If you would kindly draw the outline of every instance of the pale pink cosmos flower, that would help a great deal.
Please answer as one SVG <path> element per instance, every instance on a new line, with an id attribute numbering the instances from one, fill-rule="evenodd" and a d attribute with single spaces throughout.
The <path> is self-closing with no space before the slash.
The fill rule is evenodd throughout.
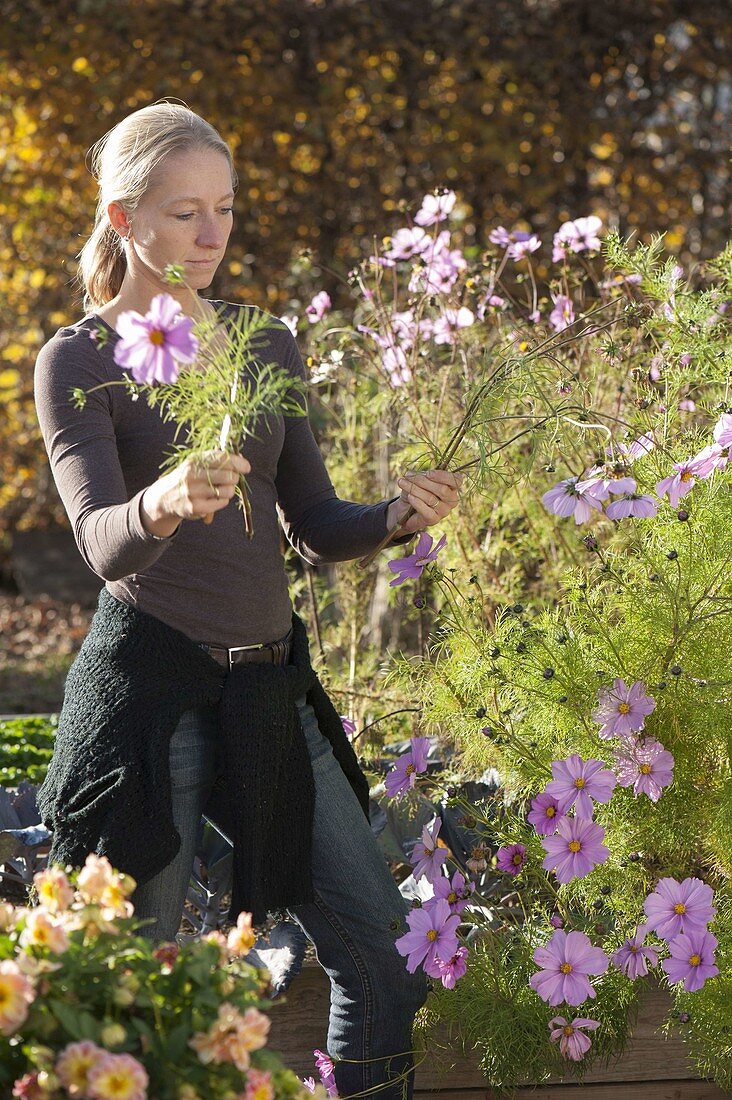
<path id="1" fill-rule="evenodd" d="M 602 497 L 597 495 L 596 487 L 590 486 L 580 491 L 577 477 L 571 477 L 561 481 L 542 495 L 542 502 L 547 510 L 563 518 L 573 516 L 576 526 L 585 522 L 592 516 L 592 509 L 602 512 Z"/>
<path id="2" fill-rule="evenodd" d="M 616 444 L 616 448 L 619 455 L 628 462 L 633 462 L 640 458 L 644 457 L 655 447 L 655 443 L 652 433 L 648 432 L 634 440 L 629 445 L 622 442 Z"/>
<path id="3" fill-rule="evenodd" d="M 718 445 L 723 448 L 732 447 L 732 413 L 723 413 L 713 429 L 713 438 Z"/>
<path id="4" fill-rule="evenodd" d="M 717 938 L 707 930 L 696 929 L 677 936 L 669 943 L 670 957 L 663 960 L 662 965 L 672 984 L 683 981 L 686 992 L 697 992 L 708 979 L 719 975 L 719 970 L 715 963 L 714 952 L 718 944 Z"/>
<path id="5" fill-rule="evenodd" d="M 414 228 L 401 228 L 391 237 L 391 247 L 384 252 L 382 257 L 391 267 L 395 262 L 409 259 L 423 254 L 432 246 L 432 237 L 419 226 Z"/>
<path id="6" fill-rule="evenodd" d="M 432 337 L 435 343 L 440 344 L 455 343 L 455 334 L 459 329 L 472 326 L 475 321 L 475 316 L 471 310 L 466 307 L 462 307 L 458 309 L 446 309 L 443 316 L 434 321 L 432 328 Z"/>
<path id="7" fill-rule="evenodd" d="M 610 799 L 617 783 L 616 777 L 600 760 L 592 759 L 584 760 L 577 754 L 573 754 L 564 760 L 553 761 L 551 766 L 553 778 L 546 786 L 545 793 L 557 799 L 563 815 L 574 805 L 577 817 L 591 819 L 594 811 L 593 801 L 607 803 Z"/>
<path id="8" fill-rule="evenodd" d="M 549 323 L 556 332 L 561 332 L 574 322 L 575 317 L 572 300 L 566 295 L 553 296 L 554 308 L 549 317 Z"/>
<path id="9" fill-rule="evenodd" d="M 148 312 L 144 315 L 134 310 L 123 311 L 118 318 L 115 327 L 121 338 L 115 345 L 113 356 L 116 364 L 129 371 L 136 382 L 150 384 L 155 382 L 172 383 L 177 380 L 180 363 L 194 362 L 200 342 L 193 333 L 194 320 L 183 314 L 179 302 L 169 294 L 163 293 L 153 297 Z"/>
<path id="10" fill-rule="evenodd" d="M 411 380 L 412 374 L 404 349 L 399 346 L 386 348 L 382 356 L 382 363 L 389 376 L 390 385 L 395 389 Z"/>
<path id="11" fill-rule="evenodd" d="M 423 908 L 412 909 L 406 916 L 410 931 L 397 939 L 394 944 L 400 954 L 407 957 L 406 969 L 413 974 L 421 963 L 427 974 L 439 978 L 438 960 L 450 960 L 458 951 L 457 931 L 460 921 L 459 915 L 450 912 L 450 907 L 445 899 L 438 899 L 434 906 L 427 910 Z"/>
<path id="12" fill-rule="evenodd" d="M 550 1037 L 551 1042 L 559 1042 L 560 1052 L 564 1058 L 573 1061 L 581 1061 L 591 1046 L 591 1039 L 584 1034 L 582 1029 L 594 1030 L 600 1026 L 598 1021 L 592 1019 L 577 1017 L 569 1023 L 563 1016 L 556 1016 L 549 1021 Z"/>
<path id="13" fill-rule="evenodd" d="M 541 842 L 547 854 L 542 864 L 543 868 L 548 871 L 553 870 L 558 882 L 562 884 L 569 882 L 573 879 L 585 877 L 597 866 L 605 862 L 609 856 L 609 850 L 602 842 L 605 835 L 605 829 L 590 819 L 566 816 L 559 822 L 557 834 L 544 837 Z"/>
<path id="14" fill-rule="evenodd" d="M 600 690 L 598 705 L 592 712 L 592 719 L 600 725 L 599 736 L 604 739 L 628 736 L 643 729 L 645 719 L 655 708 L 656 704 L 654 699 L 645 693 L 645 687 L 642 681 L 636 681 L 629 687 L 622 678 L 615 678 L 612 688 L 605 688 Z"/>
<path id="15" fill-rule="evenodd" d="M 427 737 L 412 737 L 410 749 L 401 755 L 395 765 L 384 778 L 387 796 L 401 798 L 409 790 L 414 788 L 417 775 L 426 770 L 431 740 Z"/>
<path id="16" fill-rule="evenodd" d="M 430 883 L 434 884 L 435 880 L 441 876 L 441 868 L 447 858 L 447 849 L 438 845 L 438 836 L 442 822 L 441 816 L 437 816 L 431 826 L 425 825 L 422 832 L 422 839 L 416 842 L 413 849 L 411 861 L 413 866 L 413 874 L 416 881 L 424 875 Z"/>
<path id="17" fill-rule="evenodd" d="M 689 460 L 693 465 L 695 476 L 701 479 L 706 479 L 716 470 L 723 470 L 727 465 L 729 460 L 723 447 L 715 441 L 705 447 Z"/>
<path id="18" fill-rule="evenodd" d="M 597 251 L 602 247 L 598 234 L 602 226 L 602 220 L 595 216 L 588 216 L 563 223 L 554 235 L 552 261 L 564 260 L 570 252 L 575 254 L 584 251 Z"/>
<path id="19" fill-rule="evenodd" d="M 658 961 L 658 952 L 654 947 L 643 944 L 647 934 L 647 924 L 638 927 L 632 935 L 626 938 L 623 944 L 611 956 L 612 963 L 623 973 L 632 980 L 647 975 L 649 966 L 656 966 Z"/>
<path id="20" fill-rule="evenodd" d="M 531 803 L 531 810 L 527 816 L 529 823 L 533 825 L 539 835 L 550 835 L 556 832 L 558 823 L 564 815 L 558 799 L 545 791 L 535 796 Z"/>
<path id="21" fill-rule="evenodd" d="M 284 315 L 279 318 L 285 324 L 292 334 L 293 336 L 297 337 L 297 332 L 298 316 L 293 314 L 294 315 Z"/>
<path id="22" fill-rule="evenodd" d="M 508 258 L 517 261 L 540 248 L 541 244 L 540 238 L 531 232 L 519 231 L 515 230 L 510 232 L 501 225 L 489 233 L 489 241 L 505 248 Z"/>
<path id="23" fill-rule="evenodd" d="M 314 323 L 322 319 L 330 308 L 332 304 L 329 294 L 325 291 L 320 291 L 315 295 L 310 303 L 306 308 L 305 312 L 310 322 Z"/>
<path id="24" fill-rule="evenodd" d="M 625 739 L 622 746 L 614 750 L 616 769 L 619 785 L 623 787 L 633 787 L 635 797 L 645 793 L 653 802 L 658 801 L 662 792 L 673 780 L 674 756 L 653 738 L 643 739 L 630 737 Z"/>
<path id="25" fill-rule="evenodd" d="M 457 980 L 464 976 L 467 971 L 467 964 L 468 948 L 461 945 L 449 959 L 435 958 L 435 965 L 436 972 L 434 976 L 439 976 L 444 987 L 450 989 L 454 988 Z"/>
<path id="26" fill-rule="evenodd" d="M 631 492 L 610 503 L 605 510 L 606 516 L 612 520 L 620 520 L 624 518 L 654 518 L 658 511 L 658 503 L 650 495 Z"/>
<path id="27" fill-rule="evenodd" d="M 714 894 L 710 886 L 696 877 L 688 877 L 680 882 L 671 877 L 660 878 L 655 891 L 644 900 L 644 911 L 648 919 L 646 925 L 649 931 L 653 929 L 660 938 L 670 941 L 680 934 L 703 930 L 718 910 L 712 904 Z"/>
<path id="28" fill-rule="evenodd" d="M 530 985 L 545 1002 L 552 1006 L 565 1002 L 573 1007 L 581 1004 L 588 998 L 595 998 L 596 994 L 587 975 L 601 975 L 608 969 L 609 961 L 603 950 L 592 945 L 587 935 L 577 931 L 566 932 L 559 928 L 544 947 L 537 947 L 533 954 L 533 959 L 541 969 L 530 977 Z"/>
<path id="29" fill-rule="evenodd" d="M 414 217 L 414 221 L 421 226 L 427 226 L 434 225 L 448 216 L 453 209 L 456 199 L 455 191 L 447 191 L 441 194 L 428 194 L 423 198 L 421 208 Z"/>
<path id="30" fill-rule="evenodd" d="M 450 249 L 450 232 L 444 229 L 433 242 L 430 238 L 428 246 L 421 255 L 424 266 L 417 264 L 413 269 L 408 286 L 409 293 L 422 291 L 443 294 L 449 292 L 458 278 L 459 272 L 467 267 L 467 262 L 460 249 Z"/>
<path id="31" fill-rule="evenodd" d="M 679 501 L 694 487 L 696 476 L 693 460 L 689 459 L 674 464 L 675 473 L 659 481 L 656 486 L 656 492 L 660 499 L 667 494 L 670 504 L 674 509 L 678 507 Z"/>

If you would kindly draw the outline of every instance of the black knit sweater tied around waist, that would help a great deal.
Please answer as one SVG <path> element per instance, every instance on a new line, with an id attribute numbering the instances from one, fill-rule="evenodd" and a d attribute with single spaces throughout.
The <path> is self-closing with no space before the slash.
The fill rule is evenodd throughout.
<path id="1" fill-rule="evenodd" d="M 48 862 L 81 867 L 89 852 L 97 852 L 142 885 L 173 860 L 182 842 L 173 822 L 169 743 L 183 713 L 192 708 L 217 705 L 219 733 L 216 779 L 204 813 L 233 843 L 234 862 L 230 920 L 249 910 L 257 924 L 269 913 L 313 900 L 311 849 L 315 793 L 311 762 L 295 700 L 305 695 L 368 819 L 369 788 L 337 712 L 311 666 L 306 628 L 294 612 L 291 664 L 285 666 L 263 663 L 238 664 L 227 671 L 185 634 L 101 590 L 89 632 L 68 674 L 52 760 L 37 799 L 43 822 L 54 834 Z"/>

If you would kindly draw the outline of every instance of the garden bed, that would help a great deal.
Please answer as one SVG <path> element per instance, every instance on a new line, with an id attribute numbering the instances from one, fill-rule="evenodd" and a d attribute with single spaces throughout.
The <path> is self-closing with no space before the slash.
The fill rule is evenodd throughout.
<path id="1" fill-rule="evenodd" d="M 698 1079 L 687 1060 L 684 1044 L 679 1038 L 664 1039 L 659 1030 L 670 1003 L 663 990 L 655 989 L 645 1000 L 631 1041 L 623 1055 L 613 1064 L 588 1071 L 583 1081 L 552 1082 L 541 1087 L 526 1087 L 516 1091 L 515 1100 L 544 1096 L 549 1100 L 568 1100 L 579 1097 L 589 1100 L 721 1100 L 729 1094 L 714 1085 Z M 313 1049 L 325 1049 L 329 1004 L 329 984 L 327 976 L 317 962 L 306 962 L 290 988 L 285 1001 L 273 1001 L 269 1046 L 281 1055 L 286 1065 L 302 1076 L 313 1075 Z M 450 1055 L 440 1052 L 428 1056 L 416 1072 L 415 1100 L 435 1094 L 441 1100 L 492 1100 L 493 1094 L 486 1086 L 478 1066 L 467 1057 L 455 1058 L 452 1067 Z M 444 1049 L 450 1051 L 449 1035 L 444 1034 Z"/>

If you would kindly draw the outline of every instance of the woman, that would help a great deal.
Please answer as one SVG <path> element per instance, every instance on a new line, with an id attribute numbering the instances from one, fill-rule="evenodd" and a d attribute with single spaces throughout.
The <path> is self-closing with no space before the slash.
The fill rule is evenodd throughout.
<path id="1" fill-rule="evenodd" d="M 146 313 L 155 294 L 170 293 L 194 320 L 238 308 L 202 297 L 223 259 L 232 226 L 232 201 L 238 184 L 229 148 L 210 124 L 180 104 L 161 101 L 126 117 L 93 147 L 99 197 L 95 228 L 79 256 L 87 316 L 61 329 L 41 348 L 34 373 L 37 411 L 54 477 L 84 559 L 105 582 L 96 616 L 106 623 L 145 623 L 196 646 L 196 654 L 228 682 L 251 660 L 274 664 L 290 662 L 293 615 L 279 542 L 278 517 L 294 547 L 311 563 L 353 559 L 373 549 L 411 507 L 417 511 L 401 526 L 399 543 L 444 518 L 458 501 L 459 477 L 439 470 L 399 478 L 401 496 L 367 506 L 337 499 L 306 417 L 280 417 L 276 429 L 247 444 L 247 455 L 215 453 L 197 465 L 188 460 L 163 476 L 157 476 L 174 429 L 142 401 L 134 403 L 122 385 L 98 388 L 80 411 L 68 400 L 71 388 L 90 389 L 123 376 L 113 359 L 117 318 L 126 309 Z M 341 1096 L 382 1085 L 386 1097 L 403 1095 L 404 1078 L 412 1086 L 410 1050 L 412 1018 L 427 994 L 424 976 L 408 974 L 393 944 L 407 909 L 370 830 L 342 742 L 323 734 L 304 689 L 296 699 L 299 737 L 313 777 L 312 833 L 303 848 L 311 900 L 286 907 L 314 944 L 333 987 L 328 1044 Z M 167 771 L 158 788 L 170 792 L 173 831 L 167 864 L 138 884 L 132 898 L 137 916 L 156 918 L 143 932 L 159 941 L 175 938 L 192 867 L 199 822 L 215 784 L 221 716 L 216 705 L 205 701 L 177 715 L 173 688 L 155 687 L 177 722 L 165 750 Z M 68 783 L 91 767 L 87 729 L 79 716 L 78 700 L 89 687 L 89 673 L 71 670 L 61 717 L 71 758 L 63 783 L 47 784 L 44 805 L 59 832 L 77 819 Z M 306 375 L 293 335 L 282 323 L 269 331 L 269 356 L 301 379 Z M 97 832 L 78 832 L 78 842 L 108 852 L 101 829 L 112 829 L 130 802 L 117 797 L 115 812 L 93 818 Z M 239 475 L 247 474 L 255 535 L 249 541 L 233 497 Z M 169 286 L 163 272 L 169 263 L 183 264 L 186 286 Z M 114 627 L 101 649 L 117 651 L 128 627 Z M 114 764 L 119 746 L 111 736 L 100 742 Z M 114 695 L 114 683 L 92 683 L 96 696 Z M 131 783 L 129 763 L 122 762 L 117 771 Z"/>

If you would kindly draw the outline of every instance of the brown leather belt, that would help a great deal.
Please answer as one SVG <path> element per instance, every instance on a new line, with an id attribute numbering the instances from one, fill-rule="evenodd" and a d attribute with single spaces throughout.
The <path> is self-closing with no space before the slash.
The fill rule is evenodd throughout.
<path id="1" fill-rule="evenodd" d="M 210 656 L 227 669 L 236 664 L 251 662 L 268 662 L 280 665 L 286 665 L 290 662 L 291 645 L 293 632 L 292 627 L 285 637 L 275 642 L 230 648 L 213 646 L 202 643 L 198 643 Z"/>

